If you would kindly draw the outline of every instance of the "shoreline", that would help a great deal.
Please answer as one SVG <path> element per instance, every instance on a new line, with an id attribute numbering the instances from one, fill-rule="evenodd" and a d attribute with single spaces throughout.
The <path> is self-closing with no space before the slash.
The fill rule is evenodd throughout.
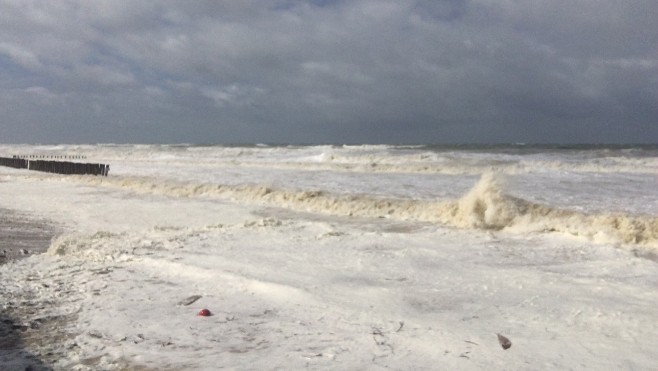
<path id="1" fill-rule="evenodd" d="M 0 366 L 18 369 L 45 370 L 53 370 L 52 364 L 57 361 L 58 355 L 48 351 L 48 344 L 65 336 L 63 331 L 65 318 L 42 316 L 43 308 L 26 305 L 24 298 L 27 292 L 22 295 L 16 295 L 2 292 L 2 311 L 0 315 Z M 26 258 L 32 255 L 45 253 L 50 245 L 52 238 L 56 236 L 59 230 L 55 224 L 46 219 L 32 217 L 27 214 L 7 209 L 0 209 L 0 267 L 10 262 Z"/>
<path id="2" fill-rule="evenodd" d="M 46 219 L 32 217 L 27 214 L 8 209 L 0 208 L 0 265 L 13 260 L 21 259 L 31 255 L 45 253 L 49 247 L 52 240 L 58 233 L 58 228 L 53 222 Z"/>

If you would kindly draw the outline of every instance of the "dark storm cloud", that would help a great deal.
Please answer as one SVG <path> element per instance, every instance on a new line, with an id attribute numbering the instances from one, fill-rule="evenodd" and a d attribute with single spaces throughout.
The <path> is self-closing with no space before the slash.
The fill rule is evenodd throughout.
<path id="1" fill-rule="evenodd" d="M 434 0 L 402 1 L 372 0 L 317 0 L 171 1 L 145 2 L 113 1 L 0 1 L 0 120 L 3 141 L 38 142 L 577 142 L 658 142 L 658 6 L 655 1 L 499 1 Z"/>

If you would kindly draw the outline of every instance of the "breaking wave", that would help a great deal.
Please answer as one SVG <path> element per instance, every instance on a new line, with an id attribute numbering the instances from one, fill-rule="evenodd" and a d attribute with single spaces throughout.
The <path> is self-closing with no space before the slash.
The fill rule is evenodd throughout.
<path id="1" fill-rule="evenodd" d="M 157 194 L 178 197 L 212 197 L 240 202 L 286 208 L 294 210 L 342 216 L 382 218 L 439 223 L 460 228 L 470 228 L 490 230 L 504 230 L 512 232 L 558 232 L 599 242 L 634 244 L 658 247 L 658 217 L 646 215 L 635 216 L 621 213 L 587 213 L 542 205 L 508 195 L 504 191 L 504 179 L 498 173 L 485 173 L 469 192 L 457 200 L 427 200 L 379 198 L 367 195 L 339 195 L 317 190 L 293 190 L 254 185 L 240 185 L 204 184 L 163 181 L 156 182 L 150 178 L 130 177 L 91 178 L 81 177 L 76 178 L 83 182 L 116 187 L 134 192 Z"/>
<path id="2" fill-rule="evenodd" d="M 560 232 L 600 242 L 609 242 L 658 246 L 658 218 L 651 216 L 633 216 L 625 214 L 601 213 L 589 214 L 576 211 L 556 208 L 534 203 L 507 195 L 503 191 L 503 182 L 499 175 L 488 173 L 483 175 L 479 182 L 463 197 L 449 206 L 450 211 L 443 222 L 461 227 L 466 227 L 524 232 Z"/>

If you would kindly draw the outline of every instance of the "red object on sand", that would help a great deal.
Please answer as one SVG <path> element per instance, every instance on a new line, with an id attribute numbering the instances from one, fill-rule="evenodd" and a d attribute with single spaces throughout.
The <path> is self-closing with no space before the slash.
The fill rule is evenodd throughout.
<path id="1" fill-rule="evenodd" d="M 199 311 L 197 315 L 200 316 L 211 316 L 211 312 L 207 309 L 203 309 Z"/>

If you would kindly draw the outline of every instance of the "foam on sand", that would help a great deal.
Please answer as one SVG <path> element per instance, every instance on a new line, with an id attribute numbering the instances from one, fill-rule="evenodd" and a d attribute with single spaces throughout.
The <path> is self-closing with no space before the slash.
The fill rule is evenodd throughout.
<path id="1" fill-rule="evenodd" d="M 452 369 L 478 370 L 489 366 L 498 369 L 544 369 L 565 368 L 576 363 L 600 367 L 625 364 L 623 357 L 609 348 L 625 349 L 632 358 L 627 365 L 638 369 L 650 364 L 656 335 L 652 265 L 610 246 L 597 248 L 563 245 L 550 236 L 539 235 L 532 241 L 543 254 L 529 254 L 526 237 L 501 240 L 457 229 L 428 228 L 415 234 L 367 232 L 352 224 L 256 219 L 230 225 L 182 228 L 157 228 L 127 233 L 74 235 L 55 241 L 48 256 L 22 262 L 13 268 L 17 273 L 0 286 L 37 274 L 40 279 L 22 283 L 34 289 L 30 303 L 54 302 L 61 313 L 76 313 L 76 320 L 68 325 L 73 338 L 57 344 L 58 365 L 63 369 L 126 369 L 143 365 L 156 369 L 273 368 L 361 369 L 376 368 L 403 368 L 433 369 L 438 363 Z M 501 350 L 496 333 L 501 333 L 515 344 L 507 351 Z M 214 315 L 203 319 L 196 315 L 201 308 L 209 308 Z M 188 306 L 179 302 L 195 294 L 200 298 Z M 578 272 L 577 276 L 554 273 L 555 268 Z M 545 255 L 556 248 L 571 254 L 556 256 Z M 634 312 L 626 312 L 630 302 Z"/>

